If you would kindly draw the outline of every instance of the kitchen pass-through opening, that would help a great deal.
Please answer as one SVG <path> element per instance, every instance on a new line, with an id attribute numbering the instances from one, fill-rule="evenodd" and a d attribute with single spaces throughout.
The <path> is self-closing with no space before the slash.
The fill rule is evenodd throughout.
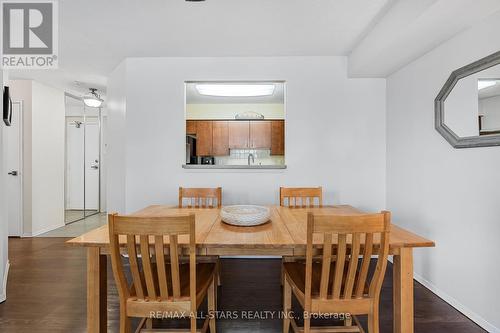
<path id="1" fill-rule="evenodd" d="M 246 81 L 230 82 L 198 81 L 196 82 L 186 82 L 186 101 L 185 105 L 186 123 L 186 157 L 184 168 L 285 168 L 285 81 Z"/>

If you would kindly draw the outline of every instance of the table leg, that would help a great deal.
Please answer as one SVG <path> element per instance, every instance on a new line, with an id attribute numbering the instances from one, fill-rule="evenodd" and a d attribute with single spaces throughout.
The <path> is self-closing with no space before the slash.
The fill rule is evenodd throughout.
<path id="1" fill-rule="evenodd" d="M 100 248 L 96 247 L 92 247 L 87 249 L 87 332 L 97 333 L 98 332 L 107 332 L 107 256 L 100 253 Z"/>
<path id="2" fill-rule="evenodd" d="M 414 333 L 414 301 L 413 278 L 413 248 L 401 248 L 399 255 L 394 255 L 393 262 L 393 304 L 394 310 L 393 317 L 394 333 Z"/>

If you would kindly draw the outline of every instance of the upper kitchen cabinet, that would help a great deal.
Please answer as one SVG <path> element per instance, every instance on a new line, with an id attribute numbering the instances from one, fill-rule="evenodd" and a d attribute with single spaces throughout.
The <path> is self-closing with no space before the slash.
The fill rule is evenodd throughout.
<path id="1" fill-rule="evenodd" d="M 250 121 L 229 121 L 229 148 L 242 149 L 248 149 L 249 147 L 250 125 Z"/>
<path id="2" fill-rule="evenodd" d="M 284 121 L 282 120 L 274 120 L 272 121 L 271 122 L 271 155 L 284 155 L 284 145 L 285 141 L 284 132 Z"/>
<path id="3" fill-rule="evenodd" d="M 196 121 L 192 120 L 187 120 L 186 123 L 186 134 L 191 135 L 196 135 L 197 130 L 196 129 Z"/>
<path id="4" fill-rule="evenodd" d="M 250 125 L 249 148 L 256 148 L 271 149 L 271 121 L 250 121 Z"/>
<path id="5" fill-rule="evenodd" d="M 214 156 L 226 156 L 230 154 L 229 145 L 229 128 L 228 121 L 213 121 L 212 128 L 212 133 L 213 135 L 212 139 L 213 147 L 212 151 Z"/>
<path id="6" fill-rule="evenodd" d="M 213 155 L 213 125 L 212 121 L 196 121 L 196 138 L 197 136 L 196 145 L 197 156 L 209 156 Z"/>

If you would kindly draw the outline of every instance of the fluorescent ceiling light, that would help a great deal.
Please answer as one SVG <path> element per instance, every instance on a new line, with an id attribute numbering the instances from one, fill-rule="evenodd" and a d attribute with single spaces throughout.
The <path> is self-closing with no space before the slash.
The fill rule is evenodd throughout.
<path id="1" fill-rule="evenodd" d="M 196 84 L 196 88 L 199 94 L 204 95 L 210 96 L 231 97 L 245 97 L 268 96 L 273 95 L 275 88 L 274 84 Z"/>
<path id="2" fill-rule="evenodd" d="M 493 86 L 497 84 L 497 81 L 493 80 L 478 80 L 478 90 L 480 90 Z"/>

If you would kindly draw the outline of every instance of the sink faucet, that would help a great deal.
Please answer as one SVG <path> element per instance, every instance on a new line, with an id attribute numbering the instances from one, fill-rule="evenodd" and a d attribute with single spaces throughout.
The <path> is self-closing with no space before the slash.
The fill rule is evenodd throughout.
<path id="1" fill-rule="evenodd" d="M 248 156 L 248 164 L 249 166 L 251 165 L 250 158 L 252 161 L 252 163 L 255 163 L 255 159 L 253 154 L 251 152 Z"/>

